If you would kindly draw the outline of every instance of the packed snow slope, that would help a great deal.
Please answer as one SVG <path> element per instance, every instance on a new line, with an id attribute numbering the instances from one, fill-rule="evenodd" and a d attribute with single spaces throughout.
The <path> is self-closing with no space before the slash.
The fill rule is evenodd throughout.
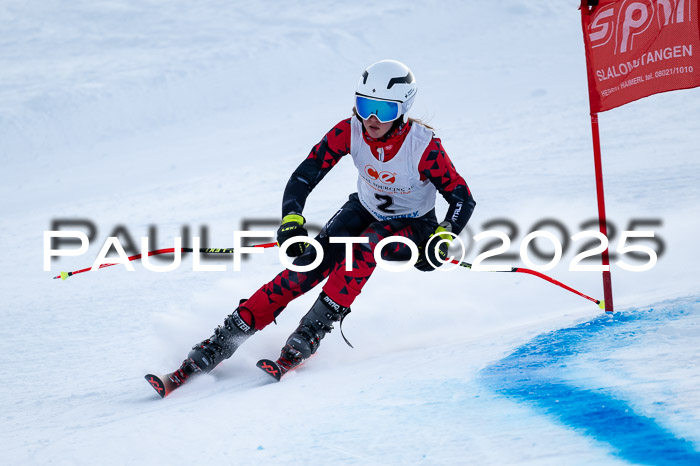
<path id="1" fill-rule="evenodd" d="M 600 273 L 568 271 L 582 244 L 569 240 L 597 217 L 584 54 L 577 1 L 298 2 L 81 0 L 32 2 L 5 0 L 0 6 L 0 251 L 1 322 L 0 447 L 4 464 L 558 464 L 700 464 L 700 286 L 698 235 L 700 220 L 700 89 L 655 95 L 600 116 L 608 217 L 617 229 L 610 245 L 614 250 L 624 229 L 654 229 L 658 263 L 646 272 L 628 272 L 612 265 L 616 315 L 606 317 L 593 303 L 530 275 L 470 272 L 464 269 L 434 273 L 377 271 L 355 303 L 343 330 L 356 348 L 349 349 L 335 331 L 324 340 L 317 356 L 277 385 L 253 366 L 260 357 L 274 357 L 317 295 L 315 291 L 294 301 L 272 326 L 255 336 L 221 367 L 161 400 L 142 378 L 146 372 L 168 372 L 236 306 L 281 269 L 275 249 L 247 259 L 238 273 L 227 258 L 225 272 L 193 272 L 191 256 L 174 272 L 154 273 L 137 263 L 132 273 L 120 265 L 59 281 L 50 277 L 91 265 L 109 235 L 138 245 L 148 235 L 153 247 L 170 247 L 175 236 L 206 236 L 209 247 L 230 247 L 246 221 L 272 221 L 256 229 L 276 230 L 283 188 L 291 172 L 329 128 L 350 114 L 355 84 L 366 66 L 382 58 L 396 58 L 412 68 L 420 88 L 411 114 L 431 124 L 475 195 L 477 207 L 465 237 L 470 263 L 485 246 L 468 238 L 489 228 L 502 230 L 511 237 L 510 257 L 492 263 L 522 266 L 520 243 L 529 231 L 545 228 L 567 243 L 561 262 L 547 274 L 599 299 L 603 297 Z M 350 160 L 342 160 L 310 196 L 304 214 L 312 225 L 322 225 L 354 190 L 357 176 Z M 60 219 L 62 228 L 93 233 L 87 254 L 53 260 L 45 272 L 43 234 Z M 536 245 L 546 253 L 552 248 L 539 239 Z"/>

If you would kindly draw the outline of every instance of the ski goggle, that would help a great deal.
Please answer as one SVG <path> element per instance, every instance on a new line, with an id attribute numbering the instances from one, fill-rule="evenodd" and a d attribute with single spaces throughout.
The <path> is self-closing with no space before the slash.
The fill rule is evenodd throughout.
<path id="1" fill-rule="evenodd" d="M 358 115 L 364 120 L 367 120 L 370 116 L 374 115 L 380 122 L 385 123 L 396 120 L 401 114 L 401 106 L 400 102 L 382 100 L 378 100 L 356 94 L 356 107 Z"/>

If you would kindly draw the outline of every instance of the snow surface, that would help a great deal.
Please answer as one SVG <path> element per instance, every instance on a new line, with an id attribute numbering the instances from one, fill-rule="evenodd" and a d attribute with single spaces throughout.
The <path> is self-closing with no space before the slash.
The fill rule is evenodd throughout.
<path id="1" fill-rule="evenodd" d="M 163 248 L 188 225 L 192 236 L 207 225 L 210 246 L 229 247 L 243 219 L 278 219 L 283 188 L 292 170 L 331 126 L 349 115 L 354 87 L 363 68 L 376 60 L 393 57 L 411 66 L 420 88 L 412 114 L 431 123 L 479 202 L 469 228 L 477 234 L 490 219 L 509 218 L 520 228 L 512 253 L 533 224 L 545 218 L 560 219 L 572 235 L 597 215 L 584 58 L 577 1 L 417 2 L 319 1 L 301 2 L 48 0 L 41 2 L 6 0 L 0 4 L 0 250 L 2 384 L 0 388 L 0 451 L 3 464 L 588 464 L 700 464 L 700 311 L 699 264 L 700 89 L 651 96 L 600 116 L 608 217 L 622 230 L 631 219 L 657 219 L 666 251 L 652 270 L 635 274 L 613 266 L 616 316 L 604 316 L 592 303 L 532 276 L 457 271 L 441 274 L 377 272 L 356 302 L 343 330 L 356 348 L 350 350 L 335 332 L 325 339 L 317 357 L 276 385 L 253 366 L 259 357 L 274 357 L 315 298 L 315 291 L 293 302 L 274 325 L 257 335 L 214 372 L 159 400 L 142 375 L 175 369 L 192 344 L 208 336 L 237 303 L 281 270 L 274 249 L 245 261 L 242 271 L 195 272 L 188 257 L 177 271 L 165 274 L 114 267 L 60 281 L 49 279 L 60 272 L 90 266 L 108 235 L 121 224 L 137 242 L 154 225 Z M 86 255 L 55 260 L 50 272 L 43 272 L 43 234 L 55 219 L 90 219 L 98 232 Z M 310 197 L 304 215 L 317 226 L 324 223 L 353 190 L 356 174 L 347 159 L 337 166 Z M 560 265 L 546 273 L 596 298 L 603 297 L 600 273 L 567 271 L 576 249 L 570 246 Z"/>

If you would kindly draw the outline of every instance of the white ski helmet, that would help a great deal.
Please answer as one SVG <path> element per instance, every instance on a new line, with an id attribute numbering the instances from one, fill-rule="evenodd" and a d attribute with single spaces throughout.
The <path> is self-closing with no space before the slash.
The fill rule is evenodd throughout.
<path id="1" fill-rule="evenodd" d="M 356 91 L 356 109 L 361 118 L 366 119 L 373 114 L 382 122 L 392 121 L 407 113 L 413 103 L 417 89 L 417 83 L 410 69 L 401 62 L 394 60 L 383 60 L 373 64 L 366 69 L 359 80 Z"/>

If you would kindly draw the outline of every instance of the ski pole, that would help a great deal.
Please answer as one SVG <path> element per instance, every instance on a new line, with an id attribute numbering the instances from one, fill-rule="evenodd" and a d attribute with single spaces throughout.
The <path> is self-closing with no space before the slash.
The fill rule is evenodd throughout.
<path id="1" fill-rule="evenodd" d="M 587 295 L 555 279 L 544 274 L 530 269 L 518 267 L 510 267 L 510 270 L 496 271 L 499 272 L 512 272 L 529 274 L 538 277 L 597 304 L 599 308 L 604 309 L 604 300 L 598 300 Z M 233 254 L 234 248 L 200 248 L 199 253 L 206 253 Z M 69 277 L 81 273 L 92 271 L 90 267 L 70 272 L 63 272 L 52 278 L 65 280 Z M 147 256 L 152 256 L 162 254 L 175 253 L 175 248 L 166 248 L 147 252 Z M 472 264 L 466 262 L 462 262 L 452 259 L 450 262 L 465 268 L 472 269 Z M 277 246 L 276 242 L 254 245 L 251 247 L 268 248 Z M 140 254 L 128 257 L 129 261 L 140 260 L 144 254 Z M 117 263 L 110 263 L 100 265 L 99 269 L 117 265 Z M 181 248 L 179 252 L 186 253 L 195 251 L 191 248 Z"/>
<path id="2" fill-rule="evenodd" d="M 517 267 L 510 267 L 510 270 L 499 270 L 493 272 L 513 272 L 529 274 L 540 278 L 569 291 L 580 296 L 597 304 L 600 309 L 605 309 L 605 305 L 604 300 L 598 300 L 587 295 L 555 279 L 544 274 L 530 269 Z M 472 264 L 451 259 L 450 262 L 459 266 L 472 269 Z"/>
<path id="3" fill-rule="evenodd" d="M 234 248 L 200 248 L 199 253 L 208 253 L 231 254 L 234 252 Z M 53 279 L 60 279 L 65 280 L 69 277 L 78 274 L 91 271 L 91 267 L 82 269 L 71 272 L 61 272 L 60 275 L 53 277 Z M 163 254 L 174 253 L 176 249 L 172 248 L 167 248 L 147 252 L 147 256 L 151 256 Z M 278 243 L 265 243 L 252 246 L 252 247 L 265 248 L 275 247 Z M 143 256 L 143 254 L 139 254 L 128 257 L 128 261 L 140 260 Z M 180 253 L 189 253 L 194 252 L 193 248 L 180 248 Z M 116 265 L 118 263 L 107 263 L 99 266 L 100 269 Z"/>

